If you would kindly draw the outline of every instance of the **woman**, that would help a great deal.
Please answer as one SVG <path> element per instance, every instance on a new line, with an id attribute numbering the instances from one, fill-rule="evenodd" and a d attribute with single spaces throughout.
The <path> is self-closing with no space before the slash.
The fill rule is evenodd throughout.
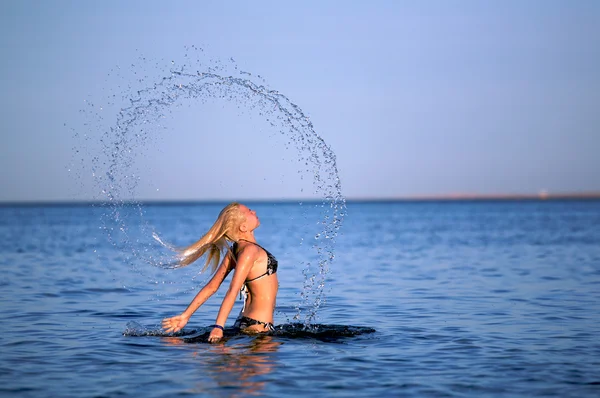
<path id="1" fill-rule="evenodd" d="M 273 331 L 273 316 L 278 288 L 277 272 L 277 259 L 255 242 L 254 231 L 260 224 L 256 212 L 239 203 L 231 203 L 222 210 L 213 226 L 198 242 L 183 250 L 180 262 L 182 266 L 188 265 L 208 252 L 205 269 L 212 263 L 213 278 L 200 291 L 181 315 L 163 319 L 162 325 L 166 332 L 177 332 L 185 326 L 192 315 L 206 300 L 216 292 L 229 273 L 234 269 L 234 274 L 227 292 L 224 298 L 209 338 L 209 342 L 217 342 L 223 337 L 224 325 L 232 309 L 239 290 L 246 294 L 243 308 L 234 326 L 244 333 L 257 333 Z M 226 254 L 218 267 L 221 251 L 227 249 Z M 228 242 L 233 242 L 233 246 L 229 248 Z"/>

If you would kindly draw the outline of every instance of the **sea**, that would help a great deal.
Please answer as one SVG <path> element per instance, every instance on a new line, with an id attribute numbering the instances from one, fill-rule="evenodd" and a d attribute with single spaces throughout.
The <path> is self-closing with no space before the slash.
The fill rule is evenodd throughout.
<path id="1" fill-rule="evenodd" d="M 170 254 L 152 238 L 153 234 L 178 247 L 194 243 L 215 219 L 225 203 L 150 203 L 122 208 L 121 224 L 112 224 L 115 210 L 98 203 L 6 204 L 0 206 L 0 397 L 250 397 L 600 397 L 600 200 L 467 200 L 463 201 L 348 201 L 333 236 L 319 236 L 326 202 L 248 202 L 262 221 L 255 234 L 258 242 L 277 257 L 280 288 L 275 315 L 276 332 L 269 336 L 236 335 L 231 328 L 242 304 L 238 301 L 227 322 L 225 339 L 213 345 L 205 341 L 230 281 L 199 309 L 181 333 L 165 334 L 159 326 L 162 319 L 182 312 L 211 275 L 201 272 L 201 261 L 179 270 L 160 265 Z"/>

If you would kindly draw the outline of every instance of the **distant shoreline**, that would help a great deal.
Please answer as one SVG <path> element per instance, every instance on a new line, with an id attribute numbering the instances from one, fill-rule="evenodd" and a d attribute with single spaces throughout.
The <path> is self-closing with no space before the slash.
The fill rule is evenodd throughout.
<path id="1" fill-rule="evenodd" d="M 357 198 L 347 199 L 350 201 L 377 201 L 381 200 L 400 201 L 503 201 L 526 200 L 537 200 L 541 201 L 550 200 L 600 200 L 600 192 L 570 193 L 562 193 L 552 194 L 545 192 L 541 192 L 537 194 L 467 194 L 427 195 L 420 195 L 392 198 Z"/>
<path id="2" fill-rule="evenodd" d="M 358 203 L 429 202 L 471 202 L 520 201 L 593 201 L 600 200 L 600 192 L 551 194 L 542 192 L 538 194 L 459 194 L 392 197 L 352 197 L 346 198 L 346 203 Z M 0 201 L 0 207 L 12 207 L 65 206 L 109 206 L 109 202 L 79 200 L 44 200 L 36 201 L 29 200 L 25 201 Z M 130 205 L 140 204 L 149 206 L 198 205 L 204 205 L 229 203 L 234 199 L 195 200 L 141 200 L 127 201 L 123 204 Z M 240 199 L 239 201 L 245 203 L 321 203 L 324 199 L 316 198 L 304 198 L 302 199 Z"/>

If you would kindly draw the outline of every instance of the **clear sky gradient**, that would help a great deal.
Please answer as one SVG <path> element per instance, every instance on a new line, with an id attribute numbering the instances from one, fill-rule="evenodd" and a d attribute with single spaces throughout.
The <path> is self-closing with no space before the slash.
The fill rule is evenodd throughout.
<path id="1" fill-rule="evenodd" d="M 83 100 L 101 101 L 108 93 L 127 94 L 109 75 L 112 68 L 139 70 L 140 54 L 156 60 L 181 59 L 187 45 L 203 47 L 213 60 L 234 58 L 241 69 L 263 76 L 270 87 L 286 95 L 309 115 L 317 131 L 336 153 L 344 195 L 350 198 L 405 197 L 460 193 L 521 194 L 600 191 L 600 2 L 596 1 L 430 1 L 240 2 L 0 1 L 0 41 L 1 61 L 0 120 L 0 201 L 92 199 L 96 196 L 85 172 L 68 171 L 75 157 L 72 125 L 79 121 Z M 225 108 L 215 113 L 213 104 L 190 103 L 173 113 L 165 132 L 138 165 L 146 172 L 139 196 L 150 199 L 195 199 L 230 198 L 285 199 L 299 196 L 292 153 L 282 154 L 281 143 L 254 118 L 251 122 Z"/>

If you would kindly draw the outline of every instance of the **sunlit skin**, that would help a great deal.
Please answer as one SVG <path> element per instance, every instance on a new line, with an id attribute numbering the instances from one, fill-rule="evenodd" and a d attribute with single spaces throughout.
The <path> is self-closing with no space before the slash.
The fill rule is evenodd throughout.
<path id="1" fill-rule="evenodd" d="M 184 312 L 176 316 L 163 319 L 162 325 L 166 332 L 176 332 L 182 329 L 188 322 L 190 318 L 201 305 L 218 290 L 222 283 L 232 270 L 234 271 L 232 279 L 217 316 L 215 324 L 224 326 L 240 290 L 247 279 L 252 279 L 265 273 L 267 266 L 267 256 L 266 251 L 251 242 L 257 243 L 253 232 L 260 224 L 256 212 L 243 205 L 239 205 L 237 210 L 241 213 L 240 221 L 235 227 L 235 240 L 238 244 L 237 263 L 231 256 L 226 255 L 219 265 L 210 281 L 200 290 Z M 275 308 L 278 285 L 277 275 L 274 273 L 247 284 L 248 294 L 244 310 L 241 315 L 265 322 L 273 323 L 273 313 Z M 218 342 L 223 336 L 223 331 L 216 327 L 210 332 L 209 342 Z M 253 325 L 243 331 L 247 333 L 268 331 L 263 325 Z"/>

